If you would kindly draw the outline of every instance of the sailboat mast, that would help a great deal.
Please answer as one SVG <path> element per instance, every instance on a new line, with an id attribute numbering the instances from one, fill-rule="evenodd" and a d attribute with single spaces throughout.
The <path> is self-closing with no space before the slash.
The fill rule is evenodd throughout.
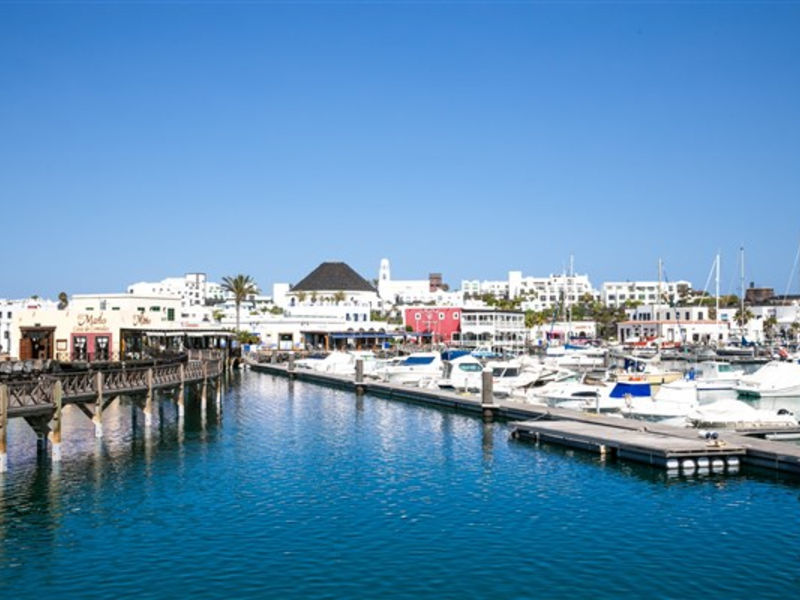
<path id="1" fill-rule="evenodd" d="M 720 309 L 720 253 L 718 252 L 716 256 L 715 277 L 715 326 L 717 339 L 716 341 L 718 344 L 720 333 L 719 331 L 720 327 L 720 317 L 719 313 Z"/>
<path id="2" fill-rule="evenodd" d="M 744 248 L 740 246 L 740 297 L 740 317 L 741 325 L 742 337 L 744 337 L 745 326 L 744 309 L 744 297 L 745 293 L 744 282 L 744 274 L 745 270 L 744 263 Z"/>

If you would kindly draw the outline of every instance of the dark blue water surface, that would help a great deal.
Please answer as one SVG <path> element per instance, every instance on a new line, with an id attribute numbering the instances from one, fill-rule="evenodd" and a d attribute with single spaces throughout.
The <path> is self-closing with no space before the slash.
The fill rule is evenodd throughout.
<path id="1" fill-rule="evenodd" d="M 204 421 L 196 398 L 188 402 L 185 422 L 179 425 L 173 403 L 162 399 L 153 432 L 145 435 L 141 416 L 125 401 L 106 412 L 104 441 L 95 442 L 90 421 L 72 407 L 67 410 L 62 464 L 56 468 L 36 457 L 34 436 L 23 422 L 14 420 L 10 438 L 10 470 L 0 482 L 0 590 L 5 598 L 178 598 L 785 598 L 800 596 L 800 487 L 796 481 L 746 471 L 736 476 L 669 478 L 661 472 L 619 463 L 604 464 L 591 455 L 511 441 L 507 424 L 486 425 L 471 416 L 351 394 L 248 372 L 226 392 L 219 412 L 212 399 Z"/>

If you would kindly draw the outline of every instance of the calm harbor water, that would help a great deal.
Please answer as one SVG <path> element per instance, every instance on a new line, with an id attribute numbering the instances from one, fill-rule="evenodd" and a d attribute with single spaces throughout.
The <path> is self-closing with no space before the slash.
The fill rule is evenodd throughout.
<path id="1" fill-rule="evenodd" d="M 188 403 L 186 421 L 179 426 L 173 405 L 163 399 L 153 433 L 146 435 L 128 403 L 107 411 L 105 439 L 96 443 L 89 420 L 72 408 L 65 411 L 64 461 L 58 468 L 36 460 L 35 439 L 23 422 L 12 421 L 10 471 L 0 481 L 0 589 L 7 598 L 41 598 L 55 593 L 59 598 L 620 598 L 788 598 L 800 591 L 800 483 L 796 480 L 744 471 L 737 476 L 673 478 L 650 468 L 597 460 L 594 456 L 509 440 L 507 424 L 485 424 L 471 416 L 366 397 L 246 371 L 224 397 L 220 415 L 211 401 L 204 423 L 196 399 Z"/>

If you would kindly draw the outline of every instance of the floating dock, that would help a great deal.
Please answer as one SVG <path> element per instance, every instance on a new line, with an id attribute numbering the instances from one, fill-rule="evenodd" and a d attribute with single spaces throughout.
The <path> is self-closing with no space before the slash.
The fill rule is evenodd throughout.
<path id="1" fill-rule="evenodd" d="M 478 396 L 437 390 L 417 388 L 375 380 L 323 373 L 302 369 L 292 369 L 284 364 L 247 362 L 251 370 L 389 399 L 448 408 L 499 420 L 512 421 L 512 437 L 570 446 L 668 469 L 681 468 L 688 471 L 693 463 L 699 469 L 706 468 L 734 470 L 740 464 L 800 475 L 800 445 L 752 437 L 777 433 L 777 429 L 761 428 L 742 432 L 719 430 L 717 440 L 704 440 L 696 429 L 674 427 L 655 423 L 514 401 L 494 399 L 489 405 Z"/>
<path id="2" fill-rule="evenodd" d="M 692 471 L 696 468 L 708 468 L 713 466 L 715 470 L 737 470 L 746 451 L 744 447 L 718 440 L 708 440 L 697 437 L 693 439 L 659 432 L 650 431 L 645 428 L 638 429 L 620 428 L 602 424 L 573 421 L 531 421 L 515 424 L 512 436 L 519 439 L 529 439 L 537 442 L 552 443 L 596 452 L 602 456 L 621 458 L 672 470 L 680 468 L 686 471 Z"/>

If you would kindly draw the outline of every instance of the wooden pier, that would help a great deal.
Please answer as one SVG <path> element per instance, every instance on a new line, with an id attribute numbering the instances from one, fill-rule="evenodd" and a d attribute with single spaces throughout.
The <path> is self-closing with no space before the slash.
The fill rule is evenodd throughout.
<path id="1" fill-rule="evenodd" d="M 227 372 L 228 362 L 224 357 L 211 357 L 177 363 L 133 368 L 122 365 L 118 368 L 42 375 L 30 380 L 0 384 L 0 472 L 7 471 L 7 421 L 12 418 L 23 418 L 37 434 L 39 450 L 46 453 L 49 441 L 52 461 L 61 461 L 61 414 L 65 406 L 74 405 L 94 423 L 96 437 L 103 436 L 103 413 L 110 404 L 121 396 L 130 396 L 143 412 L 146 428 L 152 425 L 154 396 L 158 393 L 174 396 L 179 417 L 183 416 L 186 385 L 197 385 L 204 409 L 208 398 L 209 385 L 213 385 L 218 400 L 221 396 L 222 376 Z"/>
<path id="2" fill-rule="evenodd" d="M 492 398 L 489 394 L 482 397 L 439 390 L 416 388 L 353 376 L 336 375 L 295 368 L 291 359 L 289 364 L 263 363 L 248 363 L 251 370 L 389 399 L 449 408 L 489 418 L 512 422 L 512 436 L 521 439 L 531 439 L 591 450 L 625 460 L 631 460 L 669 469 L 681 467 L 689 471 L 692 464 L 697 468 L 714 467 L 733 470 L 740 464 L 800 475 L 800 445 L 751 437 L 775 432 L 767 429 L 748 430 L 742 433 L 728 430 L 717 430 L 717 440 L 701 439 L 697 430 L 573 410 Z"/>

